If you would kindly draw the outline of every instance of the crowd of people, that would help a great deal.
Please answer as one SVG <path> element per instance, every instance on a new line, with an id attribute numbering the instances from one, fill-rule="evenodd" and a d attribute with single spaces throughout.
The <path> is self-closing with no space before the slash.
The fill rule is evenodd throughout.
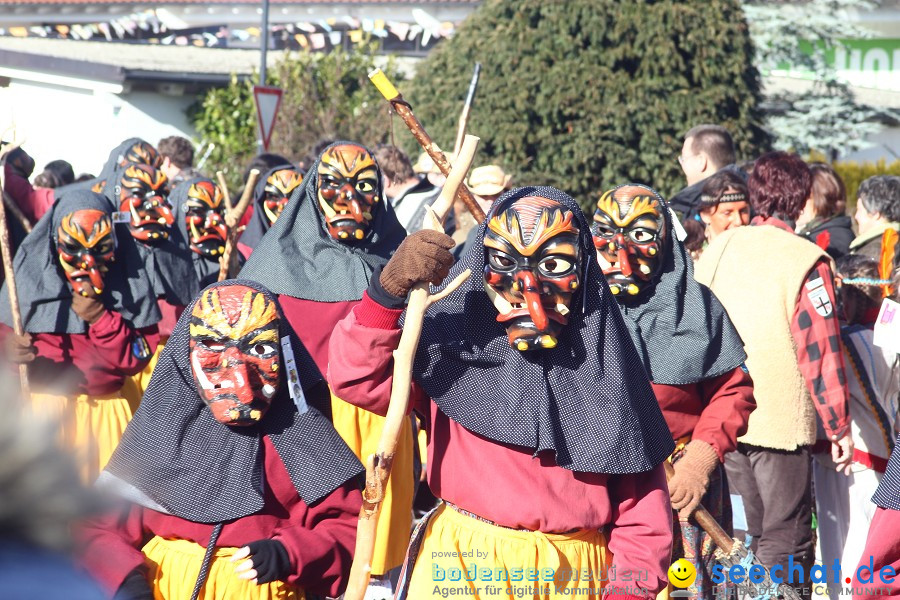
<path id="1" fill-rule="evenodd" d="M 677 586 L 667 569 L 679 557 L 694 565 L 689 591 L 703 600 L 735 594 L 737 582 L 715 577 L 717 543 L 693 516 L 702 507 L 731 535 L 739 521 L 748 550 L 769 570 L 799 564 L 805 578 L 791 583 L 807 599 L 814 562 L 844 569 L 828 593 L 836 600 L 845 581 L 860 597 L 879 587 L 900 598 L 900 581 L 864 577 L 857 567 L 900 570 L 900 363 L 896 351 L 873 344 L 877 321 L 900 295 L 900 176 L 871 176 L 851 199 L 833 167 L 775 151 L 738 166 L 731 135 L 719 125 L 699 125 L 686 132 L 679 157 L 687 186 L 668 201 L 648 183 L 623 182 L 598 190 L 589 216 L 565 190 L 514 180 L 499 164 L 475 166 L 464 181 L 486 216 L 481 220 L 454 204 L 441 232 L 422 227 L 447 180 L 425 153 L 414 163 L 399 147 L 324 140 L 300 161 L 268 152 L 254 158 L 243 176 L 250 208 L 240 215 L 233 194 L 194 168 L 192 142 L 180 137 L 123 140 L 94 175 L 75 176 L 70 163 L 55 159 L 39 173 L 25 148 L 5 153 L 4 182 L 17 302 L 10 301 L 8 280 L 0 291 L 0 345 L 9 376 L 27 371 L 25 409 L 54 434 L 99 505 L 70 511 L 75 563 L 100 585 L 95 596 L 79 578 L 79 595 L 121 600 L 338 597 L 346 590 L 354 557 L 366 460 L 377 449 L 394 385 L 394 364 L 410 290 L 424 282 L 441 298 L 427 311 L 414 357 L 409 417 L 404 420 L 377 522 L 367 598 L 608 596 L 613 599 L 667 597 Z M 2 527 L 19 544 L 45 553 L 40 538 Z"/>

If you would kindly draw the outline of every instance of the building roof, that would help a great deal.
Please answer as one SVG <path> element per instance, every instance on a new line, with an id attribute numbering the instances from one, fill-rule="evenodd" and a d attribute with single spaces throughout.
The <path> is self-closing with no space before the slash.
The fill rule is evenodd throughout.
<path id="1" fill-rule="evenodd" d="M 39 69 L 72 75 L 93 76 L 104 80 L 120 82 L 136 75 L 150 76 L 154 73 L 180 73 L 194 77 L 206 75 L 215 76 L 216 81 L 226 78 L 232 73 L 249 74 L 259 67 L 260 55 L 259 50 L 229 49 L 117 43 L 30 38 L 0 38 L 0 64 L 10 68 L 27 69 Z M 268 51 L 267 62 L 273 65 L 281 56 L 282 52 Z"/>
<path id="2" fill-rule="evenodd" d="M 208 4 L 261 5 L 263 0 L 166 0 L 162 1 L 142 0 L 0 0 L 0 5 L 32 6 L 59 5 L 95 5 L 99 6 L 122 5 L 139 5 L 143 8 L 149 9 L 175 5 L 196 4 Z M 270 0 L 270 4 L 303 6 L 307 5 L 385 5 L 398 4 L 403 5 L 480 4 L 483 0 L 340 0 L 336 2 L 332 0 Z"/>
<path id="3" fill-rule="evenodd" d="M 226 84 L 233 75 L 250 76 L 260 65 L 260 50 L 97 42 L 34 38 L 0 38 L 0 76 L 14 76 L 15 71 L 44 73 L 53 76 L 82 78 L 115 84 L 138 83 L 182 83 L 190 88 Z M 401 70 L 411 73 L 413 60 L 397 56 L 394 61 Z M 268 50 L 266 63 L 271 67 L 283 57 L 284 51 Z"/>

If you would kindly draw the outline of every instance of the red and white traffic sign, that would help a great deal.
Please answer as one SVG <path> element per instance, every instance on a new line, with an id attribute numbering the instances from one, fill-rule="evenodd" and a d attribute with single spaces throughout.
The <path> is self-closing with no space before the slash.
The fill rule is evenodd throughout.
<path id="1" fill-rule="evenodd" d="M 257 111 L 258 123 L 260 138 L 262 141 L 264 150 L 268 150 L 269 145 L 276 118 L 281 102 L 283 91 L 281 88 L 265 86 L 253 86 L 253 93 Z"/>

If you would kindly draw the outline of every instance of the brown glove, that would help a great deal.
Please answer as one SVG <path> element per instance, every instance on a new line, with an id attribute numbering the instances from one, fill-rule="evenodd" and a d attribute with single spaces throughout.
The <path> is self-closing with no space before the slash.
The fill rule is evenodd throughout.
<path id="1" fill-rule="evenodd" d="M 95 296 L 86 297 L 79 294 L 73 294 L 72 305 L 72 309 L 78 316 L 91 325 L 97 322 L 102 316 L 106 309 L 99 297 Z"/>
<path id="2" fill-rule="evenodd" d="M 32 343 L 32 336 L 28 332 L 20 336 L 13 334 L 8 337 L 6 341 L 6 353 L 9 360 L 14 363 L 23 364 L 32 362 L 36 356 L 36 349 Z"/>
<path id="3" fill-rule="evenodd" d="M 380 275 L 379 281 L 384 290 L 396 297 L 405 298 L 414 285 L 419 282 L 426 282 L 439 285 L 447 275 L 455 260 L 449 251 L 455 244 L 451 237 L 445 234 L 430 230 L 422 230 L 408 236 L 401 244 Z"/>
<path id="4" fill-rule="evenodd" d="M 719 463 L 719 456 L 713 447 L 708 443 L 698 440 L 693 440 L 686 445 L 684 455 L 673 465 L 675 473 L 668 483 L 671 501 L 673 509 L 678 510 L 680 518 L 688 518 L 699 505 L 708 488 L 710 476 Z"/>

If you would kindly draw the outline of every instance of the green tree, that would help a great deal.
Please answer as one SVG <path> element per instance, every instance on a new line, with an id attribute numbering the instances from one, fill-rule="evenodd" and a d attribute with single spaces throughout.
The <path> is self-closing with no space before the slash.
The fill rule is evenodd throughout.
<path id="1" fill-rule="evenodd" d="M 281 87 L 284 91 L 269 150 L 299 161 L 322 139 L 348 139 L 371 145 L 385 141 L 390 129 L 388 105 L 368 80 L 367 74 L 375 61 L 375 44 L 366 42 L 346 50 L 340 48 L 328 53 L 298 52 L 287 54 L 267 72 L 267 84 Z M 238 189 L 243 184 L 240 179 L 250 160 L 257 152 L 257 134 L 256 115 L 252 92 L 256 77 L 241 80 L 234 76 L 227 87 L 210 90 L 195 109 L 192 120 L 203 145 L 211 141 L 216 145 L 204 168 L 207 173 L 224 170 L 230 189 Z M 381 67 L 390 76 L 398 80 L 402 78 L 391 60 Z"/>
<path id="2" fill-rule="evenodd" d="M 421 64 L 407 94 L 421 120 L 441 147 L 452 147 L 458 117 L 474 61 L 483 63 L 481 80 L 467 130 L 482 139 L 476 164 L 496 162 L 515 173 L 516 184 L 551 184 L 569 192 L 588 209 L 604 188 L 628 181 L 644 182 L 670 195 L 685 185 L 677 159 L 685 130 L 702 122 L 724 124 L 733 134 L 740 154 L 754 157 L 767 142 L 756 107 L 760 98 L 758 75 L 752 64 L 752 47 L 744 17 L 737 0 L 638 0 L 626 3 L 613 0 L 488 0 L 459 27 L 453 38 L 440 44 Z"/>

